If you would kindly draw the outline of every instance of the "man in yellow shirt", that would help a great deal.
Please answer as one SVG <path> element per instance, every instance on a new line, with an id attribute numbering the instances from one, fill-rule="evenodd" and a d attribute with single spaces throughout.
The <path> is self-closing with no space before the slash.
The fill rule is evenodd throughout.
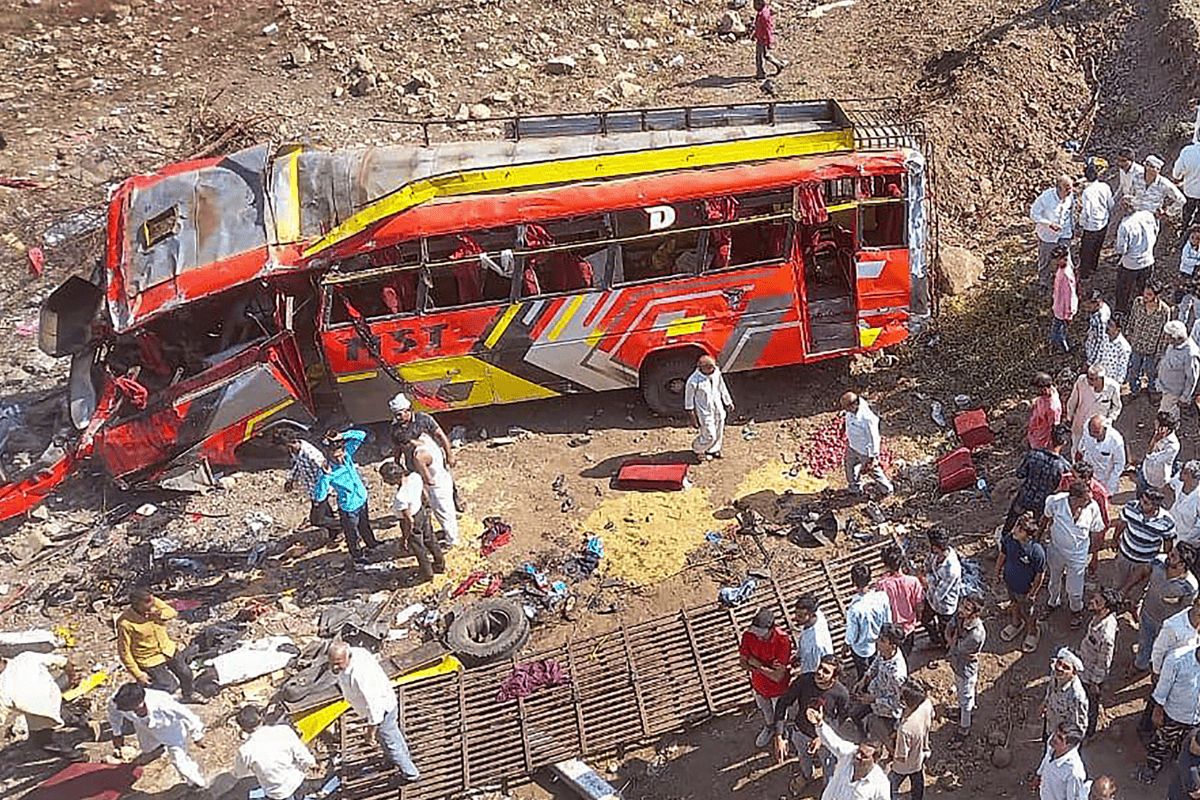
<path id="1" fill-rule="evenodd" d="M 120 659 L 136 681 L 142 686 L 172 693 L 179 687 L 184 702 L 203 703 L 203 699 L 194 694 L 194 676 L 178 646 L 169 636 L 165 622 L 177 616 L 177 612 L 146 589 L 139 588 L 132 591 L 130 607 L 117 619 L 118 650 Z"/>

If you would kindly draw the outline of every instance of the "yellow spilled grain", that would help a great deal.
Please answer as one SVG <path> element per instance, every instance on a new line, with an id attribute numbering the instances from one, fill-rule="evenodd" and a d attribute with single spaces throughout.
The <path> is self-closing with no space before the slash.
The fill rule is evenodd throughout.
<path id="1" fill-rule="evenodd" d="M 693 487 L 676 492 L 627 492 L 607 497 L 586 519 L 580 528 L 584 535 L 593 534 L 600 536 L 604 543 L 604 556 L 599 572 L 606 577 L 620 578 L 636 585 L 653 584 L 683 570 L 689 552 L 704 544 L 706 531 L 723 528 L 724 523 L 714 518 L 707 488 Z"/>
<path id="2" fill-rule="evenodd" d="M 459 544 L 445 552 L 446 571 L 442 574 L 433 576 L 432 583 L 424 585 L 435 592 L 447 585 L 456 586 L 470 575 L 475 570 L 484 568 L 484 560 L 479 553 L 479 538 L 483 531 L 482 522 L 467 514 L 460 514 L 458 518 L 459 526 Z"/>

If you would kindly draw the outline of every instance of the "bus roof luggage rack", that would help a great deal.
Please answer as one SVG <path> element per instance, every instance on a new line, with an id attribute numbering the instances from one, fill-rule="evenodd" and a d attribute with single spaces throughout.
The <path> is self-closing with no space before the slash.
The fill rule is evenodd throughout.
<path id="1" fill-rule="evenodd" d="M 636 109 L 600 112 L 541 115 L 510 118 L 504 121 L 504 136 L 513 139 L 565 136 L 594 135 L 653 131 L 688 130 L 721 127 L 775 125 L 779 124 L 804 125 L 812 130 L 846 130 L 852 125 L 836 101 L 830 100 L 814 100 Z"/>
<path id="2" fill-rule="evenodd" d="M 871 99 L 850 99 L 841 101 L 841 107 L 855 132 L 855 150 L 874 150 L 906 147 L 921 150 L 925 137 L 925 130 L 919 122 L 907 118 L 902 109 L 898 98 L 875 98 Z"/>

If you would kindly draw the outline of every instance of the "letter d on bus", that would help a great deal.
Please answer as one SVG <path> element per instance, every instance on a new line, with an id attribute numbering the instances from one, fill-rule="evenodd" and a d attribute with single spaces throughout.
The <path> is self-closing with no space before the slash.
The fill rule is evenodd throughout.
<path id="1" fill-rule="evenodd" d="M 648 216 L 648 227 L 649 231 L 661 230 L 669 227 L 673 225 L 676 219 L 676 213 L 674 207 L 667 205 L 651 207 L 645 209 Z"/>

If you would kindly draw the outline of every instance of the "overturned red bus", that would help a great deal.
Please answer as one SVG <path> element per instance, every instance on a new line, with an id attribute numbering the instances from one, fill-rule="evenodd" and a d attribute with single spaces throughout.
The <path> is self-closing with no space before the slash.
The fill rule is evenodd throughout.
<path id="1" fill-rule="evenodd" d="M 355 422 L 385 420 L 388 397 L 403 388 L 431 412 L 567 394 L 639 386 L 651 407 L 664 414 L 681 407 L 681 386 L 699 354 L 711 353 L 726 372 L 802 363 L 888 346 L 906 338 L 911 316 L 927 313 L 928 268 L 936 258 L 930 165 L 920 130 L 885 106 L 824 100 L 513 118 L 492 141 L 431 143 L 428 123 L 422 144 L 339 151 L 261 146 L 217 158 L 179 164 L 125 181 L 110 201 L 106 252 L 96 276 L 70 278 L 43 307 L 40 345 L 50 355 L 72 357 L 69 410 L 80 437 L 54 468 L 0 489 L 0 519 L 22 512 L 51 489 L 79 458 L 95 455 L 120 482 L 160 479 L 203 465 L 232 465 L 243 442 L 280 425 L 312 426 L 331 392 Z"/>

